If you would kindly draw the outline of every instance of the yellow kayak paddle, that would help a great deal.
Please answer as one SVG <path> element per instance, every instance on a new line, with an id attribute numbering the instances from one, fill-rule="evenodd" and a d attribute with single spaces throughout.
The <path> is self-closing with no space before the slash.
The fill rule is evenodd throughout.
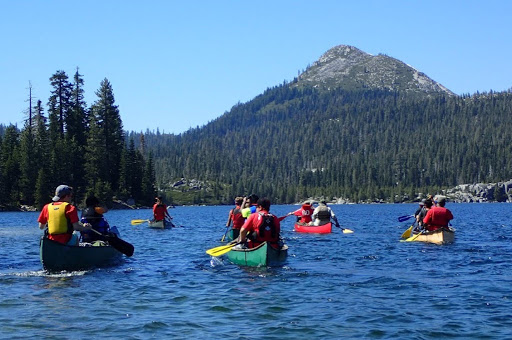
<path id="1" fill-rule="evenodd" d="M 220 256 L 230 251 L 234 246 L 238 244 L 238 243 L 234 242 L 236 243 L 231 243 L 227 245 L 220 246 L 213 248 L 207 250 L 206 253 L 211 256 L 215 257 Z"/>
<path id="2" fill-rule="evenodd" d="M 134 219 L 136 220 L 132 220 L 131 223 L 131 225 L 136 225 L 141 224 L 146 222 L 150 222 L 150 220 Z"/>
<path id="3" fill-rule="evenodd" d="M 406 239 L 410 237 L 412 232 L 413 226 L 412 224 L 401 236 L 401 238 Z"/>

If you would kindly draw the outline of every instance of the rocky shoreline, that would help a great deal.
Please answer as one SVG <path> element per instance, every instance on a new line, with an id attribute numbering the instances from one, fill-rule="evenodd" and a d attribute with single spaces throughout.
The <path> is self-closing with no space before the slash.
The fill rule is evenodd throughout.
<path id="1" fill-rule="evenodd" d="M 512 203 L 512 179 L 506 182 L 490 183 L 462 184 L 450 189 L 442 190 L 442 192 L 432 194 L 441 194 L 447 197 L 448 201 L 458 203 L 472 203 L 501 202 Z M 131 209 L 143 209 L 151 207 L 139 207 L 135 206 L 135 202 L 126 202 L 118 200 L 114 200 L 112 210 Z M 38 210 L 32 206 L 23 205 L 15 209 L 0 209 L 0 211 L 18 211 L 33 212 Z M 328 203 L 335 204 L 354 204 L 356 203 L 344 198 L 337 198 L 332 200 L 328 200 Z M 404 197 L 401 203 L 419 202 L 423 197 L 420 195 L 412 200 L 408 198 Z M 390 202 L 382 200 L 370 202 L 358 202 L 361 203 L 373 203 L 377 204 Z M 323 197 L 307 198 L 310 200 L 318 202 L 324 199 Z M 301 202 L 295 203 L 300 204 Z"/>

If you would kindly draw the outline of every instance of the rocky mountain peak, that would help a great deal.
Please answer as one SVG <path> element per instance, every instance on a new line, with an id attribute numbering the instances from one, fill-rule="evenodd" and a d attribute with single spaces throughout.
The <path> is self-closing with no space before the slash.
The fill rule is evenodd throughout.
<path id="1" fill-rule="evenodd" d="M 325 87 L 329 88 L 340 87 L 348 90 L 365 89 L 379 89 L 410 92 L 421 94 L 431 94 L 438 93 L 450 95 L 454 95 L 452 92 L 423 73 L 397 59 L 381 54 L 374 56 L 352 46 L 340 45 L 330 49 L 319 58 L 315 63 L 299 76 L 298 85 L 312 85 L 316 87 Z"/>

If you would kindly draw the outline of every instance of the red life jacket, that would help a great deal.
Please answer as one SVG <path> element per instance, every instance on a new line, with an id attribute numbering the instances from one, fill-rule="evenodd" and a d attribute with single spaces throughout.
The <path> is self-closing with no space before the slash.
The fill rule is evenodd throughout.
<path id="1" fill-rule="evenodd" d="M 241 213 L 241 210 L 239 206 L 235 206 L 237 207 L 233 209 L 231 213 L 232 215 L 233 227 L 231 228 L 236 229 L 241 229 L 245 221 Z"/>
<path id="2" fill-rule="evenodd" d="M 164 220 L 165 218 L 165 213 L 167 209 L 166 205 L 162 204 L 155 204 L 153 208 L 154 215 L 154 219 L 157 221 Z"/>
<path id="3" fill-rule="evenodd" d="M 258 229 L 253 233 L 253 239 L 249 241 L 249 248 L 253 248 L 259 245 L 264 242 L 268 242 L 268 243 L 276 248 L 279 240 L 279 234 L 277 230 L 276 223 L 276 217 L 269 213 L 267 214 L 260 212 L 259 213 L 258 219 L 259 223 Z"/>
<path id="4" fill-rule="evenodd" d="M 303 223 L 307 223 L 312 222 L 312 215 L 314 210 L 311 205 L 307 204 L 303 204 L 305 205 L 302 205 L 301 216 L 300 222 Z"/>

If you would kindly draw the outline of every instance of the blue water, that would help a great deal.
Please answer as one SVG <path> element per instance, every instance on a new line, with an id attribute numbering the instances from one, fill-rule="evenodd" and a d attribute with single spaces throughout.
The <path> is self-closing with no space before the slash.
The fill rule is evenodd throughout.
<path id="1" fill-rule="evenodd" d="M 122 238 L 135 245 L 135 254 L 114 267 L 79 272 L 48 274 L 43 271 L 39 259 L 38 243 L 41 233 L 36 224 L 38 213 L 0 213 L 0 339 L 42 338 L 65 339 L 113 338 L 134 339 L 162 338 L 251 339 L 337 339 L 341 338 L 412 339 L 463 338 L 503 339 L 512 337 L 512 204 L 458 204 L 448 203 L 455 217 L 452 225 L 457 229 L 455 244 L 441 246 L 416 242 L 403 243 L 398 240 L 409 224 L 397 222 L 397 217 L 413 213 L 417 206 L 412 204 L 382 205 L 332 205 L 344 227 L 353 229 L 355 234 L 343 234 L 337 229 L 329 235 L 298 234 L 293 231 L 293 216 L 283 221 L 282 233 L 289 248 L 289 257 L 284 266 L 272 268 L 243 268 L 229 263 L 225 258 L 211 259 L 204 250 L 220 245 L 230 207 L 178 207 L 170 211 L 179 228 L 163 230 L 148 229 L 146 224 L 131 226 L 130 219 L 148 219 L 151 210 L 109 211 L 106 216 L 111 224 L 119 228 Z M 273 206 L 270 210 L 280 217 L 297 206 Z"/>

